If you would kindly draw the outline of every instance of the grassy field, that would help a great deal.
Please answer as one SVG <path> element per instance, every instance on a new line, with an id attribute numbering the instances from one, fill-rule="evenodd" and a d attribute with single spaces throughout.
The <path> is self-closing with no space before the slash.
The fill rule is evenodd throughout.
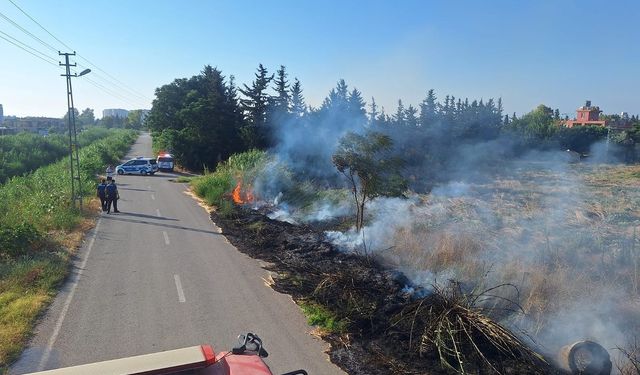
<path id="1" fill-rule="evenodd" d="M 640 336 L 640 232 L 640 166 L 569 165 L 565 168 L 539 163 L 515 163 L 504 166 L 503 171 L 481 181 L 452 183 L 435 189 L 430 195 L 413 197 L 414 203 L 396 219 L 390 213 L 384 222 L 396 226 L 392 240 L 378 247 L 387 249 L 377 254 L 387 265 L 403 270 L 418 285 L 442 284 L 455 279 L 469 292 L 504 285 L 491 293 L 499 298 L 488 298 L 482 305 L 488 314 L 516 331 L 525 330 L 544 351 L 552 352 L 573 341 L 588 338 L 601 343 L 614 355 L 619 354 L 615 347 L 625 347 Z M 379 220 L 380 214 L 370 217 L 372 221 Z"/>
<path id="2" fill-rule="evenodd" d="M 99 208 L 95 201 L 85 200 L 85 210 L 81 213 L 71 208 L 70 201 L 69 173 L 67 169 L 68 161 L 62 160 L 54 164 L 37 169 L 34 173 L 23 177 L 15 177 L 0 187 L 0 372 L 4 371 L 21 351 L 38 316 L 56 294 L 57 288 L 67 275 L 69 259 L 81 241 L 83 233 L 93 225 L 93 217 Z M 97 173 L 103 170 L 105 165 L 114 163 L 124 156 L 138 135 L 134 131 L 113 130 L 106 138 L 96 141 L 80 150 L 83 193 L 84 197 L 93 197 Z"/>
<path id="3" fill-rule="evenodd" d="M 365 231 L 369 252 L 388 267 L 400 270 L 415 284 L 429 291 L 455 281 L 464 293 L 484 296 L 473 304 L 484 313 L 515 331 L 523 333 L 539 351 L 549 354 L 556 353 L 560 347 L 582 339 L 591 339 L 603 344 L 618 361 L 622 373 L 634 373 L 631 365 L 617 348 L 625 348 L 631 355 L 640 357 L 634 342 L 640 335 L 640 174 L 640 166 L 549 163 L 545 162 L 513 162 L 501 165 L 490 173 L 465 181 L 453 181 L 425 195 L 407 194 L 407 200 L 383 199 L 369 207 Z M 329 202 L 327 210 L 349 215 L 349 195 L 330 190 L 314 189 L 306 183 L 291 184 L 290 176 L 270 164 L 272 160 L 264 154 L 242 154 L 225 164 L 214 173 L 192 180 L 193 191 L 224 213 L 234 187 L 241 180 L 246 190 L 261 184 L 266 176 L 277 180 L 288 204 L 286 216 L 304 222 L 318 210 L 318 202 Z M 307 317 L 314 319 L 318 312 L 306 306 Z M 274 197 L 265 197 L 263 204 L 270 204 Z"/>

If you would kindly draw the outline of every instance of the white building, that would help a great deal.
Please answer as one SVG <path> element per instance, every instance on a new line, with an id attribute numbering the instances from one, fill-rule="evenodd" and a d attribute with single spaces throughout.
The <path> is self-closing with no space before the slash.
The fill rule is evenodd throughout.
<path id="1" fill-rule="evenodd" d="M 111 117 L 126 118 L 128 115 L 129 110 L 121 109 L 104 109 L 102 113 L 103 117 Z"/>

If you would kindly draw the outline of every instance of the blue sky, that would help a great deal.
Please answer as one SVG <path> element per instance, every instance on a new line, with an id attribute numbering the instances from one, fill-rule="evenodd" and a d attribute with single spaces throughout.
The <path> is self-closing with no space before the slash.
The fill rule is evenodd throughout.
<path id="1" fill-rule="evenodd" d="M 150 108 L 155 88 L 179 78 L 196 75 L 206 63 L 218 67 L 226 75 L 234 75 L 238 83 L 249 83 L 259 62 L 274 72 L 280 64 L 286 66 L 290 76 L 299 78 L 309 105 L 318 106 L 340 77 L 361 91 L 368 102 L 372 96 L 389 112 L 394 112 L 398 99 L 415 106 L 423 99 L 427 90 L 433 87 L 439 97 L 502 98 L 507 112 L 522 114 L 543 103 L 570 115 L 588 98 L 607 113 L 640 113 L 639 89 L 640 85 L 640 1 L 609 1 L 545 0 L 535 1 L 499 0 L 475 1 L 283 0 L 279 1 L 113 0 L 12 0 L 57 37 L 91 62 L 127 86 L 123 88 L 97 68 L 89 76 L 73 79 L 76 108 L 94 108 L 99 118 L 103 108 Z M 66 110 L 65 82 L 58 67 L 49 64 L 0 39 L 0 99 L 5 115 L 32 115 L 62 117 Z M 56 49 L 67 50 L 6 0 L 0 0 L 0 12 Z M 58 60 L 58 55 L 0 17 L 0 30 Z M 107 94 L 85 78 L 108 88 L 114 95 Z M 78 57 L 79 64 L 90 65 Z"/>

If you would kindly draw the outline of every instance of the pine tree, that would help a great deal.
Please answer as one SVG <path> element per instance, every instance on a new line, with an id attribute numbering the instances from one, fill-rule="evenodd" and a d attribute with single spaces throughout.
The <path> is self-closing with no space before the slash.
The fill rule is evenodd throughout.
<path id="1" fill-rule="evenodd" d="M 291 105 L 291 111 L 295 117 L 301 117 L 305 114 L 306 110 L 306 106 L 304 98 L 302 93 L 303 91 L 300 82 L 296 77 L 290 91 Z"/>
<path id="2" fill-rule="evenodd" d="M 289 113 L 291 104 L 291 99 L 289 93 L 289 85 L 287 79 L 287 75 L 285 66 L 281 65 L 277 72 L 274 81 L 275 86 L 273 88 L 276 94 L 272 99 L 273 106 L 275 111 L 283 113 Z"/>
<path id="3" fill-rule="evenodd" d="M 418 126 L 418 119 L 417 115 L 418 111 L 416 108 L 411 105 L 409 105 L 409 106 L 405 111 L 405 117 L 406 125 L 411 128 L 417 128 Z"/>
<path id="4" fill-rule="evenodd" d="M 370 111 L 368 114 L 368 119 L 369 125 L 370 127 L 374 127 L 377 125 L 377 121 L 379 113 L 377 107 L 374 97 L 373 96 L 371 102 L 370 107 Z"/>
<path id="5" fill-rule="evenodd" d="M 433 124 L 436 122 L 437 114 L 437 108 L 436 97 L 433 89 L 430 89 L 427 94 L 427 96 L 420 104 L 420 109 L 419 122 L 421 126 L 425 127 Z"/>
<path id="6" fill-rule="evenodd" d="M 355 118 L 362 119 L 366 119 L 366 115 L 365 104 L 366 104 L 363 99 L 360 91 L 354 88 L 349 95 L 347 101 L 347 110 L 349 114 Z"/>
<path id="7" fill-rule="evenodd" d="M 249 148 L 263 148 L 268 145 L 266 124 L 267 120 L 267 113 L 269 101 L 269 96 L 266 91 L 270 82 L 273 78 L 273 75 L 269 76 L 266 68 L 261 64 L 259 64 L 258 71 L 255 75 L 256 79 L 252 83 L 251 87 L 244 84 L 244 89 L 239 90 L 246 98 L 239 100 L 248 124 L 243 129 L 243 138 Z"/>
<path id="8" fill-rule="evenodd" d="M 406 124 L 406 114 L 404 106 L 402 102 L 402 100 L 398 100 L 398 106 L 395 115 L 393 116 L 393 120 L 396 126 L 405 126 Z"/>

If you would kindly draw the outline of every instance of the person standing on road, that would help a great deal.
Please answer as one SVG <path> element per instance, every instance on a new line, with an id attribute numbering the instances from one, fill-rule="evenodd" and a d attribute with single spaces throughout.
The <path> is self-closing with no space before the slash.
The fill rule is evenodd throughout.
<path id="1" fill-rule="evenodd" d="M 110 163 L 106 169 L 106 173 L 107 179 L 112 178 L 114 177 L 114 173 L 115 171 L 112 165 Z"/>
<path id="2" fill-rule="evenodd" d="M 117 207 L 117 202 L 119 195 L 115 182 L 112 178 L 105 188 L 106 192 L 107 206 L 107 214 L 111 214 L 111 209 L 112 203 L 114 208 L 114 213 L 118 213 L 120 212 Z"/>
<path id="3" fill-rule="evenodd" d="M 106 211 L 106 180 L 102 179 L 100 183 L 97 186 L 97 195 L 99 198 L 101 202 L 101 208 L 103 212 Z"/>

